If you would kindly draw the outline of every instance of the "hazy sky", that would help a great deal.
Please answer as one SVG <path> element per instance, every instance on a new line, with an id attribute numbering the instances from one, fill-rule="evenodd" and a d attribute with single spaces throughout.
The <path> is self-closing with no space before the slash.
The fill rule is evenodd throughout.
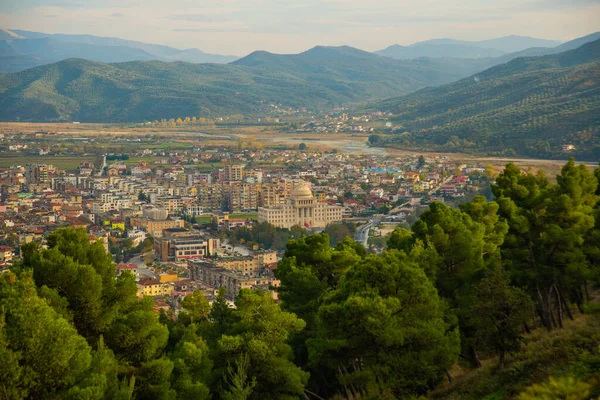
<path id="1" fill-rule="evenodd" d="M 207 52 L 242 56 L 257 49 L 292 53 L 305 50 L 315 45 L 349 45 L 371 51 L 383 48 L 394 43 L 407 44 L 426 39 L 449 37 L 468 40 L 487 39 L 512 34 L 562 40 L 567 40 L 600 30 L 600 0 L 167 0 L 0 0 L 0 27 L 38 31 L 49 33 L 83 33 L 104 36 L 111 36 L 184 48 L 195 47 Z"/>

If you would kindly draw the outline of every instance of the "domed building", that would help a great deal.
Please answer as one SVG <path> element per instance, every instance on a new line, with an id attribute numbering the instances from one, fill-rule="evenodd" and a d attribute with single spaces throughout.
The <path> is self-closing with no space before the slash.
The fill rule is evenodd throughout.
<path id="1" fill-rule="evenodd" d="M 319 202 L 313 195 L 311 189 L 305 184 L 300 184 L 294 188 L 290 196 L 286 201 L 286 204 L 276 207 L 258 207 L 258 222 L 267 222 L 277 227 L 290 229 L 293 225 L 298 225 L 304 228 L 324 228 L 330 223 L 342 221 L 343 206 L 334 206 L 324 203 Z"/>

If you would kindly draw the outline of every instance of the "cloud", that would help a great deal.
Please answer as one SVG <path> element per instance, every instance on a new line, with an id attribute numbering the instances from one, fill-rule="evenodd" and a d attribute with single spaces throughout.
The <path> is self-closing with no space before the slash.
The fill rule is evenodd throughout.
<path id="1" fill-rule="evenodd" d="M 56 2 L 55 3 L 51 3 L 50 6 L 58 7 L 63 8 L 83 8 L 84 4 L 81 2 L 66 0 L 62 1 Z"/>
<path id="2" fill-rule="evenodd" d="M 0 26 L 10 26 L 19 29 L 56 33 L 110 36 L 183 48 L 197 47 L 212 53 L 248 53 L 259 48 L 274 52 L 296 52 L 318 45 L 347 45 L 370 50 L 382 48 L 392 43 L 408 44 L 432 38 L 449 37 L 464 40 L 481 40 L 513 34 L 518 35 L 562 39 L 579 37 L 599 30 L 600 0 L 410 0 L 201 0 L 37 0 L 0 0 Z"/>
<path id="3" fill-rule="evenodd" d="M 216 15 L 196 14 L 175 14 L 177 15 L 172 15 L 165 17 L 172 20 L 181 21 L 204 22 L 224 21 L 228 19 L 223 16 Z"/>
<path id="4" fill-rule="evenodd" d="M 199 32 L 197 33 L 206 32 L 249 32 L 251 31 L 247 29 L 233 28 L 222 27 L 224 28 L 176 28 L 171 30 L 174 32 Z"/>

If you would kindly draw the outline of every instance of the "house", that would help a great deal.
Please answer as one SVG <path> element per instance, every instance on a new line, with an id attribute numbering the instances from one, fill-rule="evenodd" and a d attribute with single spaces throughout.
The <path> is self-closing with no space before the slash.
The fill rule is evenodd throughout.
<path id="1" fill-rule="evenodd" d="M 7 263 L 11 261 L 13 257 L 13 253 L 14 251 L 13 247 L 9 246 L 0 246 L 0 262 L 5 263 Z"/>
<path id="2" fill-rule="evenodd" d="M 174 285 L 167 283 L 162 283 L 155 279 L 145 279 L 139 281 L 137 285 L 138 290 L 137 293 L 138 297 L 151 296 L 151 297 L 160 296 L 168 296 L 174 289 Z"/>
<path id="3" fill-rule="evenodd" d="M 456 190 L 456 186 L 452 184 L 445 184 L 443 185 L 442 185 L 440 190 L 442 195 L 447 195 L 445 196 L 457 194 L 455 193 L 458 191 Z"/>
<path id="4" fill-rule="evenodd" d="M 420 176 L 418 173 L 412 172 L 405 172 L 403 175 L 404 178 L 407 182 L 412 183 L 418 182 L 420 180 Z"/>
<path id="5" fill-rule="evenodd" d="M 120 264 L 116 266 L 116 276 L 120 276 L 123 271 L 129 271 L 133 273 L 137 278 L 138 274 L 138 266 L 135 264 Z"/>
<path id="6" fill-rule="evenodd" d="M 416 193 L 422 193 L 424 192 L 426 188 L 425 187 L 424 182 L 423 182 L 418 181 L 413 184 L 413 192 Z"/>

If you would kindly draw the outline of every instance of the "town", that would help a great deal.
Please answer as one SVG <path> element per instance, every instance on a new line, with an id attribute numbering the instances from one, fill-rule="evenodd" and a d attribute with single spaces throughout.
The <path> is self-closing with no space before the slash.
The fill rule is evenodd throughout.
<path id="1" fill-rule="evenodd" d="M 456 204 L 488 192 L 493 170 L 492 166 L 458 164 L 444 156 L 388 156 L 312 150 L 306 144 L 286 149 L 265 148 L 249 139 L 217 146 L 172 141 L 173 148 L 156 145 L 160 139 L 149 137 L 127 139 L 111 138 L 109 143 L 122 142 L 104 154 L 93 153 L 104 150 L 101 137 L 73 137 L 39 132 L 34 135 L 4 134 L 1 143 L 11 164 L 0 168 L 0 199 L 1 265 L 5 270 L 18 258 L 20 246 L 34 241 L 44 245 L 46 235 L 61 227 L 84 228 L 92 241 L 100 240 L 117 264 L 117 275 L 128 269 L 138 279 L 138 295 L 156 297 L 156 307 L 177 311 L 182 297 L 199 289 L 212 301 L 220 287 L 225 287 L 228 298 L 233 301 L 240 288 L 259 288 L 270 291 L 279 284 L 272 273 L 285 249 L 284 237 L 291 238 L 324 230 L 330 234 L 333 245 L 347 236 L 352 236 L 372 252 L 383 252 L 388 235 L 398 226 L 408 226 L 433 201 Z M 65 155 L 73 143 L 73 150 L 81 159 L 54 156 L 60 166 L 47 162 L 58 147 Z M 268 229 L 276 229 L 273 239 L 264 239 Z M 244 239 L 254 229 L 253 240 Z M 75 152 L 78 147 L 86 149 L 84 154 Z"/>

